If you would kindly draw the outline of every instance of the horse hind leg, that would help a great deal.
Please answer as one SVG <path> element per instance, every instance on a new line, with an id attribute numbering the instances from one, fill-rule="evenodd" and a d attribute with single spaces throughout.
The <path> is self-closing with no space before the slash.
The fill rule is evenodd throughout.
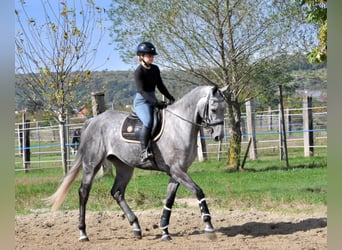
<path id="1" fill-rule="evenodd" d="M 113 162 L 116 168 L 116 175 L 115 180 L 113 186 L 111 190 L 111 194 L 124 213 L 133 229 L 133 234 L 135 238 L 141 239 L 142 238 L 142 234 L 140 225 L 138 219 L 127 203 L 125 199 L 125 191 L 128 184 L 133 174 L 134 169 L 131 167 L 126 165 L 120 161 L 117 160 Z"/>
<path id="2" fill-rule="evenodd" d="M 87 167 L 84 163 L 83 171 L 83 175 L 81 185 L 79 189 L 79 225 L 78 227 L 80 231 L 80 236 L 79 241 L 89 241 L 88 234 L 87 236 L 86 229 L 86 225 L 85 221 L 86 213 L 86 206 L 89 196 L 89 195 L 92 185 L 93 180 L 95 176 L 101 165 L 99 163 L 94 169 L 90 166 Z"/>

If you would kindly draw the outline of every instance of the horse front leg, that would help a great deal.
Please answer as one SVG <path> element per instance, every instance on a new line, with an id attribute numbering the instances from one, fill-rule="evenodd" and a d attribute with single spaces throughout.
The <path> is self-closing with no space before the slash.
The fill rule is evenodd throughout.
<path id="1" fill-rule="evenodd" d="M 208 208 L 205 198 L 205 196 L 202 190 L 190 177 L 187 173 L 179 169 L 173 173 L 173 178 L 178 182 L 183 185 L 196 196 L 200 209 L 202 219 L 206 224 L 205 230 L 204 231 L 209 234 L 215 232 L 215 230 L 211 222 L 211 215 Z"/>
<path id="2" fill-rule="evenodd" d="M 201 189 L 200 191 L 201 195 L 197 196 L 198 201 L 201 213 L 201 216 L 203 220 L 206 224 L 205 231 L 207 233 L 212 233 L 215 231 L 213 226 L 211 222 L 211 216 L 206 202 L 205 197 Z M 204 198 L 199 198 L 202 197 Z"/>
<path id="3" fill-rule="evenodd" d="M 168 230 L 171 213 L 173 204 L 174 204 L 175 199 L 177 190 L 179 186 L 179 183 L 177 182 L 171 177 L 168 184 L 166 201 L 163 210 L 160 222 L 160 228 L 162 229 L 163 233 L 161 240 L 163 240 L 167 241 L 172 240 Z"/>

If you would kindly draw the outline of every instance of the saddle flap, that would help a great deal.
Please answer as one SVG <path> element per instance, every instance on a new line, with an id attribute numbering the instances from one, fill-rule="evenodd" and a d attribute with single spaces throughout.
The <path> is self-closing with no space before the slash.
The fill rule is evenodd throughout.
<path id="1" fill-rule="evenodd" d="M 131 112 L 123 121 L 121 127 L 121 138 L 124 140 L 129 142 L 140 143 L 140 131 L 143 125 L 143 124 L 136 114 L 135 112 Z M 164 123 L 164 110 L 160 111 L 156 109 L 155 108 L 154 115 L 154 121 L 152 130 L 151 135 L 152 133 L 151 139 L 154 141 L 158 140 L 162 132 Z"/>

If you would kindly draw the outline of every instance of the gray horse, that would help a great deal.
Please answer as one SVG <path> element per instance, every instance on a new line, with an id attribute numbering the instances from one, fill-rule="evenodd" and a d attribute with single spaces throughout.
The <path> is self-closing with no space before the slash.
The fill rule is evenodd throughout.
<path id="1" fill-rule="evenodd" d="M 154 159 L 143 163 L 140 162 L 140 145 L 122 140 L 120 132 L 122 121 L 130 114 L 125 112 L 109 110 L 97 116 L 91 120 L 82 133 L 80 143 L 73 166 L 65 176 L 62 183 L 54 194 L 46 200 L 52 204 L 52 211 L 56 211 L 60 207 L 82 166 L 83 170 L 83 176 L 79 192 L 79 218 L 80 242 L 89 240 L 86 231 L 85 215 L 86 211 L 86 205 L 93 180 L 103 161 L 108 160 L 112 162 L 116 169 L 116 175 L 111 194 L 123 211 L 132 227 L 134 236 L 138 238 L 142 237 L 141 229 L 137 218 L 130 208 L 125 199 L 125 190 L 132 176 L 135 167 L 166 172 L 170 177 L 167 189 L 166 202 L 164 206 L 160 222 L 160 227 L 163 233 L 162 240 L 171 240 L 168 229 L 171 211 L 179 184 L 183 185 L 197 197 L 202 218 L 206 225 L 205 233 L 214 233 L 214 228 L 211 222 L 211 218 L 202 189 L 191 179 L 187 172 L 189 167 L 195 159 L 197 151 L 197 135 L 201 126 L 209 129 L 213 139 L 220 141 L 223 137 L 225 102 L 223 95 L 217 87 L 207 86 L 202 86 L 195 88 L 173 104 L 167 107 L 165 111 L 165 118 L 163 131 L 158 140 L 152 142 L 151 147 L 154 154 Z"/>

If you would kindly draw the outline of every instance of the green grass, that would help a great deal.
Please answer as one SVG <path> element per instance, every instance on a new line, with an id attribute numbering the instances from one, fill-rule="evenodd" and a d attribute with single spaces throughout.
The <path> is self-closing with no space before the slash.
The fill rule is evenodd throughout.
<path id="1" fill-rule="evenodd" d="M 327 205 L 327 166 L 326 157 L 313 157 L 309 158 L 299 157 L 289 160 L 290 167 L 286 168 L 284 162 L 279 160 L 267 161 L 260 160 L 252 161 L 247 161 L 244 171 L 234 172 L 228 172 L 223 161 L 212 161 L 201 163 L 194 163 L 189 170 L 189 174 L 193 179 L 205 192 L 210 208 L 225 209 L 247 208 L 254 207 L 265 210 L 285 209 L 284 205 L 295 209 L 301 205 Z M 48 209 L 41 199 L 52 194 L 56 189 L 63 173 L 62 169 L 33 170 L 27 173 L 16 171 L 15 176 L 16 214 L 30 213 L 38 209 Z M 162 203 L 165 198 L 166 190 L 169 177 L 163 173 L 136 169 L 133 177 L 127 188 L 126 198 L 133 210 L 155 208 L 162 208 Z M 110 195 L 110 190 L 113 183 L 113 177 L 105 177 L 95 180 L 89 198 L 87 210 L 119 210 L 118 206 Z M 65 210 L 78 209 L 78 190 L 80 183 L 81 173 L 71 189 L 61 209 Z M 181 185 L 177 194 L 177 198 L 196 198 Z M 179 204 L 175 206 L 187 206 Z"/>

